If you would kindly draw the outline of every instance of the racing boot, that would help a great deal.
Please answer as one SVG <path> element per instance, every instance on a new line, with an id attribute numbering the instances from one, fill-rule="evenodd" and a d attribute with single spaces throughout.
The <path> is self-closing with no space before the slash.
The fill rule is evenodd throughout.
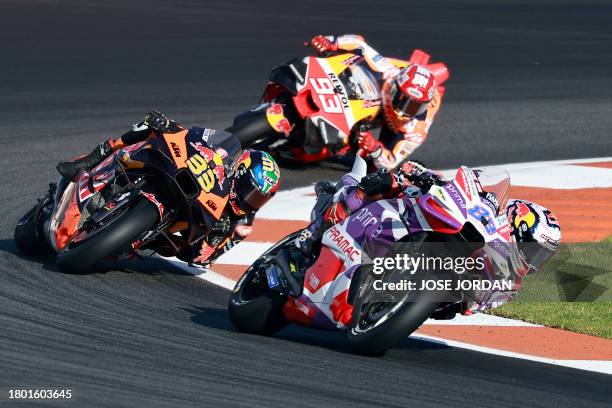
<path id="1" fill-rule="evenodd" d="M 90 170 L 107 158 L 113 151 L 110 141 L 105 141 L 98 146 L 89 154 L 83 157 L 70 161 L 60 162 L 56 167 L 59 173 L 67 180 L 72 180 L 80 169 Z"/>

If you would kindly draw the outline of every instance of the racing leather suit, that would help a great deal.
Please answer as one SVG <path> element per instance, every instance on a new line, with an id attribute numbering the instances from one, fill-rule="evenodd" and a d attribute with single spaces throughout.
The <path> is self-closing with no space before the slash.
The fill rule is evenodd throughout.
<path id="1" fill-rule="evenodd" d="M 440 108 L 442 98 L 437 90 L 433 98 L 425 112 L 404 123 L 394 121 L 389 113 L 384 111 L 369 124 L 373 128 L 380 126 L 379 140 L 381 144 L 378 149 L 370 154 L 377 168 L 395 169 L 411 155 L 426 139 L 430 128 Z M 368 65 L 373 71 L 382 75 L 382 81 L 392 81 L 399 72 L 399 68 L 365 42 L 364 38 L 358 35 L 349 34 L 335 37 L 337 50 L 348 51 L 360 51 Z M 334 41 L 334 37 L 328 36 L 329 40 Z"/>
<path id="2" fill-rule="evenodd" d="M 186 223 L 180 224 L 169 232 L 182 235 L 166 235 L 173 242 L 159 251 L 161 255 L 174 256 L 186 262 L 203 266 L 207 266 L 215 259 L 247 237 L 251 231 L 255 213 L 239 214 L 231 208 L 233 188 L 228 188 L 230 199 L 223 214 L 217 219 L 207 212 L 203 212 L 198 225 L 189 227 Z M 90 154 L 81 159 L 58 164 L 58 170 L 66 178 L 65 172 L 74 174 L 68 174 L 70 180 L 80 168 L 90 169 L 94 167 L 115 151 L 130 145 L 144 141 L 151 137 L 155 137 L 159 133 L 175 133 L 186 129 L 181 125 L 169 119 L 159 112 L 149 112 L 142 122 L 133 125 L 131 130 L 116 139 L 110 139 L 104 142 Z M 217 130 L 211 129 L 205 129 L 213 135 Z M 227 181 L 230 186 L 232 182 L 230 175 Z"/>
<path id="3" fill-rule="evenodd" d="M 314 210 L 316 214 L 313 221 L 295 241 L 296 248 L 305 255 L 310 255 L 315 242 L 319 242 L 324 232 L 333 225 L 340 223 L 353 213 L 371 201 L 407 195 L 411 197 L 416 197 L 427 192 L 433 184 L 442 185 L 447 182 L 440 173 L 426 168 L 417 162 L 406 162 L 396 174 L 390 173 L 383 169 L 363 177 L 358 185 L 346 187 L 333 198 L 335 190 L 331 183 L 320 182 L 314 187 L 317 194 L 317 203 Z M 514 298 L 518 292 L 512 291 L 481 290 L 474 293 L 473 298 L 465 300 L 462 306 L 461 313 L 466 315 L 501 306 Z M 298 272 L 287 273 L 289 286 L 295 297 L 301 293 L 295 293 L 297 287 L 301 290 L 306 269 Z M 521 282 L 520 277 L 515 277 L 515 283 L 520 287 Z M 311 268 L 317 268 L 318 259 Z M 281 270 L 287 270 L 281 265 Z M 484 193 L 482 199 L 486 200 Z M 482 256 L 486 256 L 483 251 Z"/>

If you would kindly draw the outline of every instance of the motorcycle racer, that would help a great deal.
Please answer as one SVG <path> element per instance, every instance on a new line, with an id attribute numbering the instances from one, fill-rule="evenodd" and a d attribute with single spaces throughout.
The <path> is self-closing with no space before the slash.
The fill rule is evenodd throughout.
<path id="1" fill-rule="evenodd" d="M 159 253 L 164 256 L 176 256 L 183 261 L 206 266 L 219 256 L 244 239 L 252 230 L 252 224 L 256 213 L 276 192 L 280 184 L 280 170 L 274 159 L 266 152 L 247 149 L 230 163 L 222 149 L 216 149 L 222 159 L 222 174 L 228 179 L 229 185 L 227 205 L 219 218 L 215 217 L 202 207 L 193 208 L 198 224 L 195 231 L 186 228 L 174 230 L 175 234 L 167 236 L 173 243 Z M 132 129 L 117 139 L 110 139 L 97 146 L 90 154 L 78 159 L 59 163 L 56 168 L 66 180 L 73 180 L 80 169 L 91 170 L 114 152 L 127 146 L 152 138 L 161 133 L 175 133 L 185 128 L 158 112 L 154 111 L 147 114 L 142 122 L 134 125 Z M 215 130 L 209 130 L 212 135 Z"/>
<path id="2" fill-rule="evenodd" d="M 320 241 L 325 230 L 343 221 L 352 213 L 372 201 L 403 196 L 416 197 L 426 193 L 432 185 L 443 185 L 447 182 L 440 173 L 426 168 L 421 163 L 409 161 L 405 163 L 396 174 L 390 173 L 383 169 L 363 177 L 358 185 L 346 187 L 338 193 L 330 182 L 319 182 L 315 187 L 317 202 L 313 210 L 315 219 L 295 240 L 295 247 L 305 255 L 312 254 L 314 245 Z M 537 272 L 555 252 L 558 248 L 561 236 L 560 225 L 555 215 L 549 210 L 537 204 L 522 200 L 509 200 L 503 211 L 508 218 L 510 229 L 510 243 L 516 247 L 518 256 L 510 258 L 515 275 L 515 284 L 518 290 L 523 276 Z M 467 314 L 497 307 L 513 299 L 517 291 L 482 290 L 474 293 L 472 298 L 467 300 L 463 306 L 462 314 Z M 288 256 L 278 258 L 280 269 L 286 278 L 289 289 L 294 293 L 302 288 L 305 269 L 290 266 L 291 261 Z M 494 211 L 498 211 L 496 198 L 484 191 L 480 194 L 483 202 L 491 206 Z M 317 261 L 311 268 L 318 268 Z"/>
<path id="3" fill-rule="evenodd" d="M 365 42 L 364 38 L 358 35 L 350 34 L 337 37 L 318 35 L 311 40 L 311 44 L 320 54 L 359 50 L 372 71 L 378 73 L 382 76 L 381 89 L 382 113 L 369 124 L 369 128 L 381 127 L 378 139 L 367 129 L 357 129 L 357 142 L 363 156 L 371 157 L 376 167 L 390 170 L 398 167 L 417 148 L 426 140 L 428 132 L 440 108 L 442 96 L 438 89 L 433 73 L 422 65 L 412 64 L 400 69 Z"/>

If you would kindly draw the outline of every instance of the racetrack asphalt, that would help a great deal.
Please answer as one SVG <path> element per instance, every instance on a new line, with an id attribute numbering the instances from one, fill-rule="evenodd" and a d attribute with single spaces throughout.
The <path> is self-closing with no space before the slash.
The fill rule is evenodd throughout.
<path id="1" fill-rule="evenodd" d="M 378 406 L 459 406 L 478 405 L 547 407 L 611 405 L 610 376 L 489 355 L 408 339 L 381 359 L 352 356 L 341 334 L 291 327 L 270 338 L 237 334 L 231 327 L 226 314 L 227 292 L 155 260 L 110 264 L 106 272 L 82 276 L 59 274 L 51 260 L 27 259 L 17 254 L 11 237 L 15 223 L 56 178 L 54 167 L 59 160 L 90 150 L 99 140 L 119 134 L 153 107 L 184 124 L 225 128 L 235 114 L 258 102 L 269 68 L 306 52 L 301 43 L 317 33 L 359 32 L 383 54 L 406 58 L 413 47 L 423 48 L 452 69 L 443 107 L 427 142 L 415 155 L 432 166 L 443 167 L 602 156 L 612 154 L 612 70 L 612 3 L 585 1 L 435 1 L 419 3 L 397 2 L 312 1 L 293 4 L 277 1 L 102 1 L 5 0 L 0 7 L 0 209 L 0 404 L 17 405 L 7 399 L 7 389 L 72 389 L 72 401 L 53 401 L 56 406 Z M 284 189 L 342 174 L 331 166 L 318 166 L 283 171 Z"/>

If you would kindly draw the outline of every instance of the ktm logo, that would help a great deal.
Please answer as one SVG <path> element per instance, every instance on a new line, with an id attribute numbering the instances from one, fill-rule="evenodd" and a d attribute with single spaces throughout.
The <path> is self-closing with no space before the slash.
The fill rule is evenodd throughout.
<path id="1" fill-rule="evenodd" d="M 214 211 L 216 211 L 217 210 L 217 206 L 215 202 L 214 201 L 209 199 L 209 200 L 206 201 L 206 205 Z"/>
<path id="2" fill-rule="evenodd" d="M 176 143 L 172 142 L 171 141 L 171 146 L 173 153 L 175 157 L 179 158 L 181 157 L 181 153 L 180 149 Z"/>

